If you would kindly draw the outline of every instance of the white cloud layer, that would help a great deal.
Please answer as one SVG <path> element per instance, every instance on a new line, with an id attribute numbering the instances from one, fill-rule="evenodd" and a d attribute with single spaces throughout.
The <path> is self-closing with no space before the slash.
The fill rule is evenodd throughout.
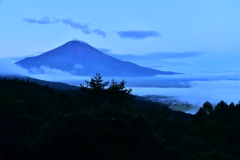
<path id="1" fill-rule="evenodd" d="M 68 72 L 53 68 L 48 67 L 50 66 L 45 66 L 43 65 L 38 68 L 35 67 L 30 69 L 31 74 L 32 73 L 39 74 L 46 74 L 50 75 L 48 74 L 56 75 L 67 76 L 71 76 L 72 74 Z"/>
<path id="2" fill-rule="evenodd" d="M 232 102 L 237 103 L 240 101 L 239 91 L 240 89 L 240 81 L 238 80 L 218 80 L 214 81 L 192 81 L 191 83 L 192 87 L 190 88 L 166 88 L 148 87 L 142 88 L 144 87 L 136 87 L 132 88 L 133 90 L 133 94 L 136 94 L 140 96 L 149 95 L 155 95 L 168 96 L 174 99 L 185 102 L 188 102 L 194 105 L 196 106 L 192 109 L 185 112 L 191 113 L 193 114 L 197 112 L 200 106 L 201 107 L 202 106 L 204 102 L 208 101 L 214 105 L 218 103 L 223 100 L 224 101 L 229 104 Z"/>
<path id="3" fill-rule="evenodd" d="M 238 72 L 223 72 L 221 73 L 201 73 L 189 74 L 185 74 L 169 75 L 171 76 L 165 75 L 158 75 L 155 77 L 162 79 L 170 79 L 187 80 L 191 81 L 196 80 L 208 81 L 217 80 L 240 80 L 240 73 Z"/>
<path id="4" fill-rule="evenodd" d="M 154 77 L 137 79 L 131 78 L 129 79 L 124 77 L 116 79 L 113 77 L 103 77 L 104 80 L 111 81 L 111 78 L 114 78 L 115 80 L 119 80 L 123 79 L 127 81 L 127 83 L 140 82 L 144 82 L 149 85 L 146 87 L 131 87 L 133 90 L 133 94 L 142 95 L 155 95 L 172 96 L 176 99 L 183 101 L 189 102 L 193 104 L 199 106 L 188 112 L 195 113 L 198 109 L 205 101 L 209 101 L 214 104 L 218 103 L 222 100 L 228 103 L 232 102 L 237 103 L 240 99 L 239 93 L 240 87 L 240 74 L 237 72 L 225 72 L 223 73 L 201 73 L 189 75 L 180 74 L 178 75 L 159 75 Z M 59 82 L 62 82 L 75 85 L 84 84 L 84 80 L 90 80 L 90 77 L 82 76 L 76 76 L 68 72 L 48 67 L 49 66 L 42 66 L 39 68 L 31 68 L 31 74 L 26 70 L 12 63 L 8 60 L 4 59 L 0 59 L 0 75 L 24 75 L 43 80 Z M 167 88 L 163 88 L 154 86 L 154 84 L 168 83 L 172 82 L 177 84 L 187 82 L 191 84 L 191 88 L 174 88 L 170 86 Z M 81 68 L 81 66 L 76 66 L 76 68 Z"/>

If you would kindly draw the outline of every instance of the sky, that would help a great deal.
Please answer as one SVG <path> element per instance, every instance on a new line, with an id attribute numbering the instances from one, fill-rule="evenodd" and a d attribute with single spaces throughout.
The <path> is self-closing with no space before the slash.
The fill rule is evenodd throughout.
<path id="1" fill-rule="evenodd" d="M 128 0 L 55 0 L 0 0 L 0 18 L 1 22 L 0 33 L 0 58 L 21 58 L 40 54 L 55 48 L 71 40 L 76 39 L 87 42 L 87 43 L 105 53 L 120 59 L 133 62 L 143 66 L 154 68 L 165 71 L 172 71 L 190 74 L 193 73 L 223 73 L 226 75 L 240 72 L 240 65 L 239 61 L 240 57 L 240 0 L 150 0 L 146 1 Z"/>

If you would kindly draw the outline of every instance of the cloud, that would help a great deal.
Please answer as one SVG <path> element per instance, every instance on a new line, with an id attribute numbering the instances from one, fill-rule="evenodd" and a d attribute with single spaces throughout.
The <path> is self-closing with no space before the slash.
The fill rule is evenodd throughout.
<path id="1" fill-rule="evenodd" d="M 74 69 L 84 69 L 84 67 L 82 65 L 78 64 L 77 63 L 74 67 Z"/>
<path id="2" fill-rule="evenodd" d="M 150 31 L 133 30 L 128 30 L 130 31 L 120 31 L 116 33 L 118 34 L 120 38 L 126 39 L 126 38 L 134 40 L 145 39 L 145 38 L 154 37 L 156 38 L 161 37 L 161 33 L 157 32 L 158 31 L 154 31 L 148 30 Z"/>
<path id="3" fill-rule="evenodd" d="M 43 24 L 47 24 L 56 23 L 59 21 L 56 19 L 53 20 L 51 19 L 47 16 L 44 16 L 46 17 L 41 17 L 43 18 L 39 19 L 26 18 L 22 21 L 30 23 Z"/>
<path id="4" fill-rule="evenodd" d="M 237 103 L 239 102 L 239 97 L 240 81 L 232 80 L 216 80 L 214 81 L 192 81 L 189 83 L 193 86 L 189 88 L 174 88 L 170 87 L 168 88 L 146 87 L 141 87 L 131 88 L 133 89 L 132 93 L 140 96 L 149 95 L 158 95 L 160 100 L 160 98 L 164 96 L 167 96 L 172 99 L 190 103 L 196 106 L 192 109 L 188 111 L 188 113 L 192 113 L 194 114 L 204 102 L 208 101 L 212 103 L 214 105 L 218 103 L 222 100 L 223 100 L 228 104 L 232 102 Z M 162 80 L 160 79 L 155 79 L 158 80 Z"/>
<path id="5" fill-rule="evenodd" d="M 73 67 L 75 68 L 69 72 L 72 74 L 74 74 L 79 70 L 85 69 L 84 68 L 82 65 L 78 64 L 77 64 Z"/>
<path id="6" fill-rule="evenodd" d="M 152 53 L 148 54 L 148 56 L 166 59 L 172 59 L 185 58 L 196 57 L 201 55 L 205 52 L 164 52 L 166 53 L 162 52 L 163 53 L 159 52 L 155 52 L 157 53 Z"/>
<path id="7" fill-rule="evenodd" d="M 23 56 L 11 57 L 5 58 L 3 59 L 10 61 L 8 62 L 14 63 L 23 59 L 27 57 L 31 56 L 33 55 L 28 55 L 30 56 Z"/>
<path id="8" fill-rule="evenodd" d="M 46 16 L 39 19 L 27 18 L 23 19 L 23 22 L 38 24 L 42 24 L 41 25 L 45 24 L 49 24 L 58 23 L 60 22 L 71 27 L 72 28 L 77 30 L 81 30 L 84 34 L 91 34 L 92 32 L 100 36 L 105 37 L 106 37 L 106 32 L 105 32 L 102 30 L 98 29 L 94 29 L 92 30 L 89 25 L 90 24 L 83 24 L 79 22 L 75 22 L 71 19 L 63 19 L 51 18 L 47 16 Z"/>
<path id="9" fill-rule="evenodd" d="M 44 52 L 35 52 L 35 54 L 28 55 L 22 56 L 11 57 L 3 58 L 4 59 L 10 62 L 10 63 L 14 63 L 18 61 L 23 60 L 25 58 L 29 57 L 33 57 L 39 55 L 43 53 L 46 53 Z"/>
<path id="10" fill-rule="evenodd" d="M 160 78 L 163 80 L 178 80 L 195 81 L 210 81 L 227 80 L 240 80 L 240 76 L 239 72 L 223 72 L 219 73 L 203 73 L 185 74 L 180 74 L 168 76 L 164 75 L 158 75 L 155 77 Z"/>
<path id="11" fill-rule="evenodd" d="M 0 75 L 27 75 L 28 73 L 28 71 L 20 67 L 19 66 L 12 63 L 8 60 L 4 59 L 0 59 Z"/>
<path id="12" fill-rule="evenodd" d="M 91 34 L 91 30 L 89 26 L 86 24 L 82 24 L 79 22 L 74 22 L 70 19 L 62 19 L 61 22 L 65 24 L 70 26 L 75 29 L 80 29 L 83 33 L 87 34 Z"/>
<path id="13" fill-rule="evenodd" d="M 145 65 L 146 67 L 155 68 L 161 68 L 171 66 L 183 66 L 190 65 L 190 64 L 186 62 L 182 62 L 176 61 L 177 62 L 172 61 L 174 62 L 170 61 L 163 61 L 165 60 L 161 61 L 158 63 L 156 63 Z"/>
<path id="14" fill-rule="evenodd" d="M 106 33 L 103 31 L 99 29 L 94 29 L 93 31 L 94 33 L 99 35 L 103 37 L 106 37 Z"/>
<path id="15" fill-rule="evenodd" d="M 179 72 L 183 72 L 183 70 L 181 69 L 184 69 L 184 73 L 186 70 L 186 68 L 191 66 L 191 65 L 195 62 L 188 59 L 195 57 L 198 57 L 205 53 L 206 52 L 159 52 L 149 53 L 141 55 L 129 54 L 115 54 L 111 52 L 107 52 L 107 50 L 104 52 L 104 49 L 101 51 L 113 57 L 119 59 L 123 61 L 129 61 L 145 67 L 156 68 L 154 69 L 166 68 L 164 69 L 168 68 L 167 70 Z M 177 68 L 175 67 L 174 69 L 174 66 L 177 66 Z M 184 68 L 179 68 L 181 67 L 179 66 L 183 67 Z"/>
<path id="16" fill-rule="evenodd" d="M 55 75 L 68 76 L 72 75 L 71 73 L 60 70 L 59 69 L 51 68 L 48 66 L 43 65 L 38 68 L 34 67 L 29 70 L 31 72 L 29 73 L 38 74 L 50 74 Z"/>
<path id="17" fill-rule="evenodd" d="M 97 48 L 98 50 L 104 53 L 111 54 L 112 51 L 110 49 L 104 48 Z M 112 55 L 113 55 L 113 54 L 112 53 Z M 114 53 L 114 55 L 115 55 L 115 54 Z"/>
<path id="18" fill-rule="evenodd" d="M 171 59 L 188 58 L 201 56 L 204 52 L 155 52 L 153 53 L 149 53 L 142 55 L 126 54 L 119 55 L 121 54 L 115 54 L 109 53 L 109 55 L 122 60 L 148 60 L 165 59 Z"/>

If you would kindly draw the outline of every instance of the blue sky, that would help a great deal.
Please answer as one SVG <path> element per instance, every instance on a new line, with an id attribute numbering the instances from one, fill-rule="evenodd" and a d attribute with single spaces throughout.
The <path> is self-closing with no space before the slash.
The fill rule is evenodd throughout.
<path id="1" fill-rule="evenodd" d="M 160 70 L 169 70 L 186 73 L 205 72 L 240 72 L 240 65 L 239 61 L 240 57 L 240 0 L 150 0 L 146 1 L 128 0 L 56 0 L 0 0 L 0 18 L 1 22 L 0 33 L 0 58 L 19 57 L 39 54 L 57 47 L 73 39 L 78 39 L 84 41 L 93 46 L 106 53 L 117 57 L 121 59 L 131 61 L 144 66 L 156 68 Z"/>

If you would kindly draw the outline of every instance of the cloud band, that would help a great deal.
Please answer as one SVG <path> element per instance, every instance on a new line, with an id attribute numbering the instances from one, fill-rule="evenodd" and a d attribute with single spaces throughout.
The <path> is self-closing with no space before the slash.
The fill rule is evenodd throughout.
<path id="1" fill-rule="evenodd" d="M 156 31 L 148 30 L 150 31 L 134 30 L 131 30 L 127 31 L 120 31 L 116 33 L 118 34 L 120 38 L 127 39 L 137 40 L 141 39 L 145 39 L 151 37 L 152 37 L 156 38 L 161 37 L 161 33 L 160 33 Z"/>

